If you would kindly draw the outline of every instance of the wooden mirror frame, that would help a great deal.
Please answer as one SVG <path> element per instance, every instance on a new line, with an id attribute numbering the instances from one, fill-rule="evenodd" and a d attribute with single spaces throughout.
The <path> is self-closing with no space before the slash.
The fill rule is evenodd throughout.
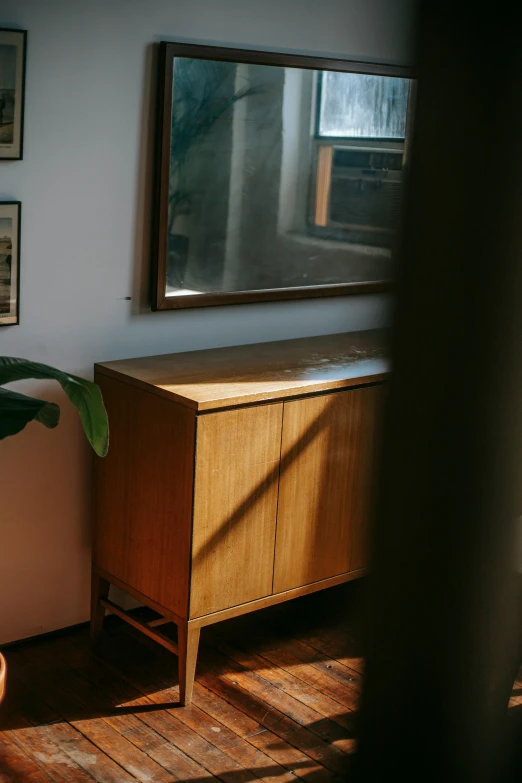
<path id="1" fill-rule="evenodd" d="M 152 309 L 156 311 L 234 304 L 375 293 L 389 291 L 392 280 L 332 284 L 232 292 L 215 292 L 190 295 L 166 296 L 166 277 L 169 181 L 170 167 L 173 66 L 174 58 L 179 57 L 298 68 L 310 70 L 348 72 L 415 79 L 410 67 L 318 57 L 170 42 L 159 42 L 157 96 L 152 231 Z"/>

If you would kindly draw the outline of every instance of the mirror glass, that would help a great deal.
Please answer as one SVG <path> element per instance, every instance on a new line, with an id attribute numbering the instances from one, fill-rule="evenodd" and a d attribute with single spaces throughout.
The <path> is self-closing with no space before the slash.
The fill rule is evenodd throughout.
<path id="1" fill-rule="evenodd" d="M 168 162 L 168 203 L 162 240 L 165 257 L 165 297 L 196 297 L 201 294 L 297 289 L 391 280 L 391 249 L 399 211 L 403 152 L 406 133 L 410 79 L 395 76 L 340 72 L 175 56 L 173 66 L 170 124 L 170 158 Z"/>

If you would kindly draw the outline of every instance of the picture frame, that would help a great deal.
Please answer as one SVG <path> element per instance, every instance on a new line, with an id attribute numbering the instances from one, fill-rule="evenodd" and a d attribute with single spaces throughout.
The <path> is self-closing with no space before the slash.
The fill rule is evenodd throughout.
<path id="1" fill-rule="evenodd" d="M 23 154 L 24 106 L 27 36 L 27 31 L 4 28 L 0 28 L 0 160 L 22 160 Z"/>
<path id="2" fill-rule="evenodd" d="M 0 206 L 0 326 L 14 325 L 19 323 L 20 275 L 20 247 L 21 225 L 21 201 L 1 201 Z"/>
<path id="3" fill-rule="evenodd" d="M 152 203 L 151 266 L 152 311 L 260 302 L 379 293 L 391 290 L 391 255 L 402 176 L 412 112 L 415 74 L 412 67 L 165 41 L 158 43 L 156 126 Z M 372 135 L 367 138 L 361 121 L 355 131 L 340 125 L 335 134 L 320 129 L 321 106 L 329 96 L 323 88 L 323 72 L 364 81 L 369 106 L 381 93 L 388 106 L 373 113 Z M 378 126 L 379 117 L 388 116 L 388 109 L 400 113 L 401 133 L 387 133 Z M 393 90 L 376 90 L 376 80 L 394 84 Z M 408 81 L 407 96 L 397 96 Z M 349 198 L 344 198 L 345 184 L 349 182 Z"/>

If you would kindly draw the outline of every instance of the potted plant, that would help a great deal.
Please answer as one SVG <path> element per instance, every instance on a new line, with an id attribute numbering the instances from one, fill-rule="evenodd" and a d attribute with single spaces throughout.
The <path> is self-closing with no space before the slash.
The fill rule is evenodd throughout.
<path id="1" fill-rule="evenodd" d="M 60 410 L 58 404 L 27 396 L 10 389 L 1 388 L 4 384 L 27 379 L 53 379 L 58 381 L 79 414 L 87 439 L 98 456 L 104 457 L 108 449 L 108 420 L 99 387 L 94 383 L 76 376 L 65 373 L 50 366 L 14 357 L 0 357 L 0 440 L 20 432 L 30 421 L 35 420 L 50 428 L 56 427 L 59 422 Z M 4 656 L 0 652 L 0 703 L 5 695 L 7 668 Z"/>

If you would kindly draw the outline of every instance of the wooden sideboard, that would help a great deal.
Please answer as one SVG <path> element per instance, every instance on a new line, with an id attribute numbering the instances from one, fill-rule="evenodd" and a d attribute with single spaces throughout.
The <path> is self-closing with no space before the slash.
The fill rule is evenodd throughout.
<path id="1" fill-rule="evenodd" d="M 103 363 L 95 365 L 95 378 L 102 390 L 110 421 L 111 441 L 107 458 L 94 460 L 94 533 L 91 628 L 94 639 L 100 631 L 106 609 L 124 618 L 179 656 L 180 702 L 190 703 L 201 627 L 362 576 L 366 565 L 366 536 L 377 422 L 383 383 L 388 373 L 383 332 L 367 331 Z M 146 624 L 108 599 L 110 584 L 116 585 L 158 613 L 157 619 Z M 178 644 L 157 629 L 168 621 L 178 626 Z"/>

